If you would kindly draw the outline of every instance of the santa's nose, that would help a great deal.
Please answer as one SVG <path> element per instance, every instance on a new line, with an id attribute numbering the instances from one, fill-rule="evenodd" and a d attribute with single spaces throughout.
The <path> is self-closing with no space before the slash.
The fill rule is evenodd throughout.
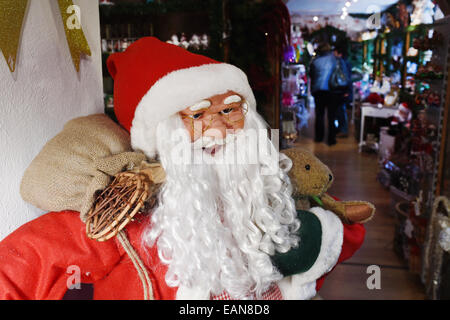
<path id="1" fill-rule="evenodd" d="M 217 117 L 211 124 L 211 125 L 203 134 L 203 136 L 208 137 L 210 137 L 216 139 L 225 139 L 227 134 L 227 129 L 229 129 L 228 127 L 221 117 Z"/>
<path id="2" fill-rule="evenodd" d="M 226 138 L 226 128 L 224 127 L 213 127 L 215 128 L 210 128 L 206 130 L 203 134 L 204 137 L 208 137 L 213 138 L 217 140 Z"/>

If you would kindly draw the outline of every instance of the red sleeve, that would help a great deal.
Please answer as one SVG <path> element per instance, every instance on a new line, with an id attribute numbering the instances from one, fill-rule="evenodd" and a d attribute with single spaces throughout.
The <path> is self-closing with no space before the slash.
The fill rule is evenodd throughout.
<path id="1" fill-rule="evenodd" d="M 102 243 L 88 239 L 85 233 L 85 226 L 79 218 L 79 213 L 71 211 L 64 211 L 57 213 L 48 213 L 24 225 L 0 242 L 0 299 L 31 299 L 35 300 L 54 299 L 62 299 L 68 288 L 68 279 L 70 284 L 75 274 L 69 267 L 74 266 L 80 270 L 80 282 L 85 283 L 92 283 L 104 277 L 120 260 L 120 254 L 114 241 L 107 241 Z"/>
<path id="2" fill-rule="evenodd" d="M 364 240 L 365 234 L 365 227 L 361 224 L 343 224 L 344 228 L 344 236 L 342 248 L 341 252 L 336 265 L 348 259 L 354 255 L 356 251 L 360 248 Z M 319 291 L 326 277 L 330 273 L 327 273 L 317 280 L 316 287 L 316 291 Z M 333 268 L 330 272 L 331 272 L 335 269 Z"/>

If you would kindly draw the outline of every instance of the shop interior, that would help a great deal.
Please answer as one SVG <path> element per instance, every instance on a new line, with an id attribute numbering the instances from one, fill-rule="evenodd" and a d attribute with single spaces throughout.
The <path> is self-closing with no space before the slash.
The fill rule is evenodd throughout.
<path id="1" fill-rule="evenodd" d="M 450 100 L 450 83 L 448 79 L 450 68 L 450 6 L 447 1 L 417 0 L 329 0 L 317 1 L 295 0 L 249 0 L 243 1 L 221 0 L 100 0 L 100 6 L 105 112 L 114 119 L 113 81 L 106 68 L 106 59 L 111 53 L 123 51 L 139 37 L 152 36 L 187 49 L 237 66 L 246 72 L 258 103 L 258 111 L 272 128 L 280 129 L 280 149 L 299 146 L 309 149 L 331 169 L 336 178 L 328 193 L 340 199 L 362 199 L 372 202 L 377 210 L 375 217 L 366 224 L 366 236 L 363 246 L 351 259 L 338 266 L 328 278 L 319 294 L 322 299 L 450 299 L 450 201 L 450 129 L 448 115 Z M 341 129 L 334 145 L 315 141 L 316 102 L 311 90 L 310 64 L 319 56 L 320 43 L 328 43 L 332 50 L 343 48 L 343 57 L 351 67 L 350 91 L 339 108 L 341 115 L 332 121 L 335 130 Z M 368 289 L 367 280 L 374 265 L 381 269 L 381 288 Z"/>

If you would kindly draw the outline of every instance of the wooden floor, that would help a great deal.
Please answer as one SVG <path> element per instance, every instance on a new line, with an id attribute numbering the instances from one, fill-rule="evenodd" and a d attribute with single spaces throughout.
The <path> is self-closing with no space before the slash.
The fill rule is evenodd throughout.
<path id="1" fill-rule="evenodd" d="M 314 143 L 311 138 L 300 137 L 296 144 L 301 146 L 315 153 L 318 158 L 328 165 L 335 175 L 335 182 L 328 192 L 343 200 L 366 200 L 371 202 L 376 206 L 377 212 L 375 217 L 366 224 L 366 238 L 361 248 L 353 257 L 342 264 L 338 265 L 328 277 L 319 293 L 322 298 L 330 300 L 339 299 L 361 299 L 365 300 L 380 299 L 425 299 L 424 289 L 418 276 L 409 272 L 408 265 L 393 252 L 394 224 L 394 219 L 390 212 L 390 193 L 382 187 L 376 180 L 378 169 L 377 158 L 376 154 L 358 153 L 356 140 L 351 135 L 349 138 L 339 139 L 337 145 L 330 147 L 323 143 Z M 368 289 L 366 283 L 369 275 L 366 268 L 371 265 L 378 265 L 381 270 L 381 289 Z"/>

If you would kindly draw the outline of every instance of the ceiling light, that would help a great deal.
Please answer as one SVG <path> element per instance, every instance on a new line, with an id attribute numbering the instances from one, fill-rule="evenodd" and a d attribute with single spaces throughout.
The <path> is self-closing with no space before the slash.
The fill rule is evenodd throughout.
<path id="1" fill-rule="evenodd" d="M 350 7 L 351 5 L 351 4 L 348 0 L 345 4 L 346 7 Z"/>

